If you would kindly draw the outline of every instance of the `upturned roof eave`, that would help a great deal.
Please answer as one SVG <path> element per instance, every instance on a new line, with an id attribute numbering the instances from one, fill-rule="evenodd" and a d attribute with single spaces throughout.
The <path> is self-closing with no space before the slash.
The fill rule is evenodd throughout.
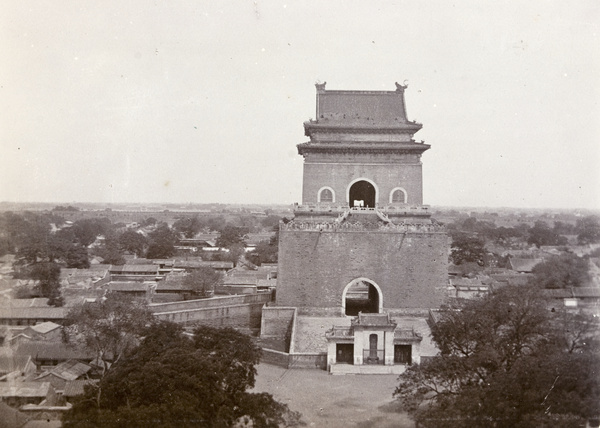
<path id="1" fill-rule="evenodd" d="M 321 123 L 317 121 L 306 121 L 304 123 L 305 135 L 309 137 L 312 131 L 326 131 L 338 133 L 349 132 L 387 133 L 397 133 L 402 134 L 411 133 L 415 133 L 421 129 L 423 125 L 416 122 L 403 122 L 396 124 L 346 124 L 338 122 L 336 123 L 329 122 Z"/>
<path id="2" fill-rule="evenodd" d="M 428 144 L 415 142 L 410 144 L 402 143 L 393 143 L 379 144 L 378 142 L 364 143 L 358 143 L 352 142 L 339 144 L 335 142 L 325 143 L 305 142 L 297 145 L 298 154 L 301 155 L 311 152 L 371 152 L 394 153 L 414 153 L 421 154 L 428 150 L 431 146 Z"/>

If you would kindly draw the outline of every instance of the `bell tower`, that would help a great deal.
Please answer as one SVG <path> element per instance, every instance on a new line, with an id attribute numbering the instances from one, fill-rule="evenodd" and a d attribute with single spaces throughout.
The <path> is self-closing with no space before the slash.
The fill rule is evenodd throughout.
<path id="1" fill-rule="evenodd" d="M 428 309 L 439 307 L 445 298 L 448 252 L 448 240 L 443 226 L 432 221 L 428 206 L 423 205 L 421 155 L 431 147 L 412 138 L 423 125 L 407 119 L 404 95 L 406 87 L 397 83 L 394 91 L 368 91 L 326 90 L 324 83 L 316 85 L 316 118 L 304 123 L 305 134 L 310 140 L 296 146 L 304 159 L 302 203 L 295 206 L 294 219 L 280 225 L 276 305 L 298 308 L 298 314 L 316 316 L 352 316 L 359 312 L 380 313 L 397 311 L 427 313 Z"/>
<path id="2" fill-rule="evenodd" d="M 431 146 L 414 140 L 413 136 L 423 125 L 407 119 L 404 95 L 406 87 L 396 83 L 396 91 L 366 91 L 326 90 L 324 84 L 316 84 L 316 119 L 304 122 L 305 134 L 311 140 L 297 146 L 299 154 L 304 157 L 302 205 L 327 204 L 339 207 L 360 207 L 371 208 L 391 206 L 398 207 L 410 205 L 419 206 L 423 204 L 421 155 Z"/>

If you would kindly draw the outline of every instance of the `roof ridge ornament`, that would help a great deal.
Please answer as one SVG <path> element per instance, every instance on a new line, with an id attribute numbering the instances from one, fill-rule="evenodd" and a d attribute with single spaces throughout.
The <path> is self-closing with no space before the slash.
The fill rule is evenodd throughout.
<path id="1" fill-rule="evenodd" d="M 402 85 L 397 82 L 395 82 L 396 90 L 398 92 L 404 92 L 404 91 L 408 86 L 408 80 L 404 80 Z"/>
<path id="2" fill-rule="evenodd" d="M 322 82 L 318 81 L 315 84 L 316 90 L 317 88 L 317 93 L 324 93 L 325 91 L 325 87 L 327 82 L 320 83 Z"/>

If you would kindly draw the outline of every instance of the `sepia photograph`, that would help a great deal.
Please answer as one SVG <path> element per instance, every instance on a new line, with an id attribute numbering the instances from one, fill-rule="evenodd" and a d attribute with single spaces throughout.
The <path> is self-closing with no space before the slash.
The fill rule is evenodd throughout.
<path id="1" fill-rule="evenodd" d="M 65 0 L 4 0 L 0 20 L 0 428 L 322 427 L 327 428 L 600 428 L 600 3 L 593 0 L 340 1 L 208 0 L 74 2 Z"/>

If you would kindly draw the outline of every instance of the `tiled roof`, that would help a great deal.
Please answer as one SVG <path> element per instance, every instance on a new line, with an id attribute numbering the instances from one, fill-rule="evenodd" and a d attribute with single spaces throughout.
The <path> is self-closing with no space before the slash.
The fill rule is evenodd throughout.
<path id="1" fill-rule="evenodd" d="M 90 360 L 95 357 L 92 352 L 70 346 L 60 342 L 49 342 L 33 341 L 20 344 L 16 351 L 16 355 L 28 355 L 35 359 L 54 360 L 67 360 L 71 359 Z"/>
<path id="2" fill-rule="evenodd" d="M 0 319 L 50 319 L 61 320 L 65 318 L 69 309 L 64 307 L 38 307 L 16 308 L 12 308 L 0 307 Z"/>
<path id="3" fill-rule="evenodd" d="M 38 397 L 43 398 L 47 396 L 51 386 L 50 382 L 24 382 L 20 383 L 7 385 L 0 383 L 0 397 Z"/>
<path id="4" fill-rule="evenodd" d="M 257 282 L 257 287 L 268 288 L 276 287 L 277 281 L 276 279 L 259 279 Z"/>
<path id="5" fill-rule="evenodd" d="M 233 263 L 225 261 L 214 261 L 192 260 L 188 260 L 176 259 L 174 263 L 174 268 L 188 268 L 190 269 L 204 267 L 210 267 L 214 269 L 229 269 L 233 268 Z"/>
<path id="6" fill-rule="evenodd" d="M 130 281 L 132 282 L 122 281 L 124 282 L 111 282 L 109 285 L 109 291 L 134 292 L 144 292 L 149 290 L 151 284 L 147 283 L 137 282 Z"/>
<path id="7" fill-rule="evenodd" d="M 574 288 L 560 289 L 547 289 L 543 290 L 544 295 L 548 297 L 555 298 L 600 298 L 600 288 L 594 287 L 572 287 Z"/>
<path id="8" fill-rule="evenodd" d="M 517 258 L 511 257 L 509 260 L 510 265 L 513 271 L 530 273 L 535 266 L 545 260 L 538 258 L 533 259 Z"/>
<path id="9" fill-rule="evenodd" d="M 31 299 L 14 299 L 10 301 L 10 306 L 14 308 L 38 307 L 48 307 L 48 298 L 33 298 Z"/>
<path id="10" fill-rule="evenodd" d="M 235 275 L 237 276 L 232 276 L 226 277 L 224 278 L 223 285 L 257 285 L 258 280 L 255 276 Z"/>
<path id="11" fill-rule="evenodd" d="M 317 107 L 318 115 L 317 120 L 334 120 L 342 122 L 354 122 L 364 120 L 369 120 L 376 124 L 399 123 L 406 123 L 407 119 L 404 104 L 404 95 L 403 91 L 354 91 L 346 90 L 342 91 L 334 90 L 325 90 L 317 92 Z"/>
<path id="12" fill-rule="evenodd" d="M 41 334 L 45 334 L 61 327 L 60 325 L 50 321 L 49 321 L 41 323 L 29 327 L 29 328 L 37 333 Z"/>
<path id="13" fill-rule="evenodd" d="M 20 371 L 24 370 L 30 357 L 27 355 L 0 355 L 0 374 L 4 373 L 4 374 L 19 370 Z"/>
<path id="14" fill-rule="evenodd" d="M 139 265 L 128 264 L 120 266 L 112 266 L 110 270 L 111 274 L 125 274 L 129 273 L 134 274 L 158 274 L 158 266 L 153 264 L 141 264 Z"/>
<path id="15" fill-rule="evenodd" d="M 73 359 L 71 359 L 59 364 L 51 369 L 45 371 L 34 379 L 37 380 L 44 378 L 50 375 L 53 375 L 65 380 L 70 381 L 75 380 L 80 377 L 87 373 L 91 368 L 89 365 L 85 364 Z"/>
<path id="16" fill-rule="evenodd" d="M 85 385 L 97 383 L 93 380 L 83 379 L 77 380 L 67 381 L 64 388 L 63 392 L 63 396 L 68 397 L 74 397 L 83 395 L 84 391 Z"/>

